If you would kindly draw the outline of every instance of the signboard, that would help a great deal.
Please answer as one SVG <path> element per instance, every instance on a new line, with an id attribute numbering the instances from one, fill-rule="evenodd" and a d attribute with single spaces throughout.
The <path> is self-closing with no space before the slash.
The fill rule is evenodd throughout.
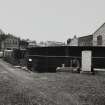
<path id="1" fill-rule="evenodd" d="M 91 60 L 92 56 L 92 51 L 82 51 L 82 71 L 91 71 L 92 62 L 92 58 Z"/>

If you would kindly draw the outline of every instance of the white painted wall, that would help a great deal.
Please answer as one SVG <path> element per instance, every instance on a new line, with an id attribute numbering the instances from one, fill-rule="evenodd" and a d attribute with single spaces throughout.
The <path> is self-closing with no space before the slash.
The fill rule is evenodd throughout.
<path id="1" fill-rule="evenodd" d="M 92 61 L 91 56 L 92 58 L 92 52 L 90 51 L 82 51 L 82 71 L 91 71 Z"/>

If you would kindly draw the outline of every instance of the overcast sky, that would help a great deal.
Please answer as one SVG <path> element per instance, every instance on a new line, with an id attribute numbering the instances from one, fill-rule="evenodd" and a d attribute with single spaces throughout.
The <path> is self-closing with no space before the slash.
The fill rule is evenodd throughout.
<path id="1" fill-rule="evenodd" d="M 31 40 L 42 41 L 53 40 L 57 41 L 61 41 L 66 42 L 67 38 L 71 38 L 75 35 L 79 36 L 83 36 L 91 34 L 101 25 L 105 22 L 105 0 L 0 0 L 0 27 L 3 31 L 7 33 L 11 33 L 22 38 L 30 38 Z"/>

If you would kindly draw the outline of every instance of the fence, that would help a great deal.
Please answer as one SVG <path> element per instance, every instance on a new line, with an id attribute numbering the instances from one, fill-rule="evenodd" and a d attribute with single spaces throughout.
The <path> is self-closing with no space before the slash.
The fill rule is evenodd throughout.
<path id="1" fill-rule="evenodd" d="M 14 65 L 18 65 L 25 66 L 27 65 L 26 61 L 27 62 L 26 56 L 26 52 L 28 51 L 25 50 L 15 49 L 13 50 L 4 50 L 4 52 L 3 56 L 4 54 L 3 58 L 4 60 Z"/>
<path id="2" fill-rule="evenodd" d="M 55 71 L 57 67 L 62 66 L 60 65 L 65 64 L 65 66 L 69 66 L 71 65 L 71 61 L 73 61 L 73 59 L 77 59 L 79 62 L 81 68 L 81 57 L 82 53 L 81 52 L 85 50 L 93 51 L 92 52 L 92 67 L 95 68 L 105 68 L 105 47 L 87 47 L 89 46 L 84 47 L 66 46 L 57 46 L 55 47 L 40 47 L 30 48 L 26 51 L 28 51 L 28 55 L 27 56 L 32 59 L 32 68 L 33 70 L 42 71 Z"/>

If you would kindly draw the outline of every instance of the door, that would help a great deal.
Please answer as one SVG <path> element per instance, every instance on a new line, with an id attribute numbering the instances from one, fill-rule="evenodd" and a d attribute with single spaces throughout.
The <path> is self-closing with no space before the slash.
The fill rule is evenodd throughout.
<path id="1" fill-rule="evenodd" d="M 82 51 L 82 71 L 91 71 L 92 61 L 92 51 Z"/>

